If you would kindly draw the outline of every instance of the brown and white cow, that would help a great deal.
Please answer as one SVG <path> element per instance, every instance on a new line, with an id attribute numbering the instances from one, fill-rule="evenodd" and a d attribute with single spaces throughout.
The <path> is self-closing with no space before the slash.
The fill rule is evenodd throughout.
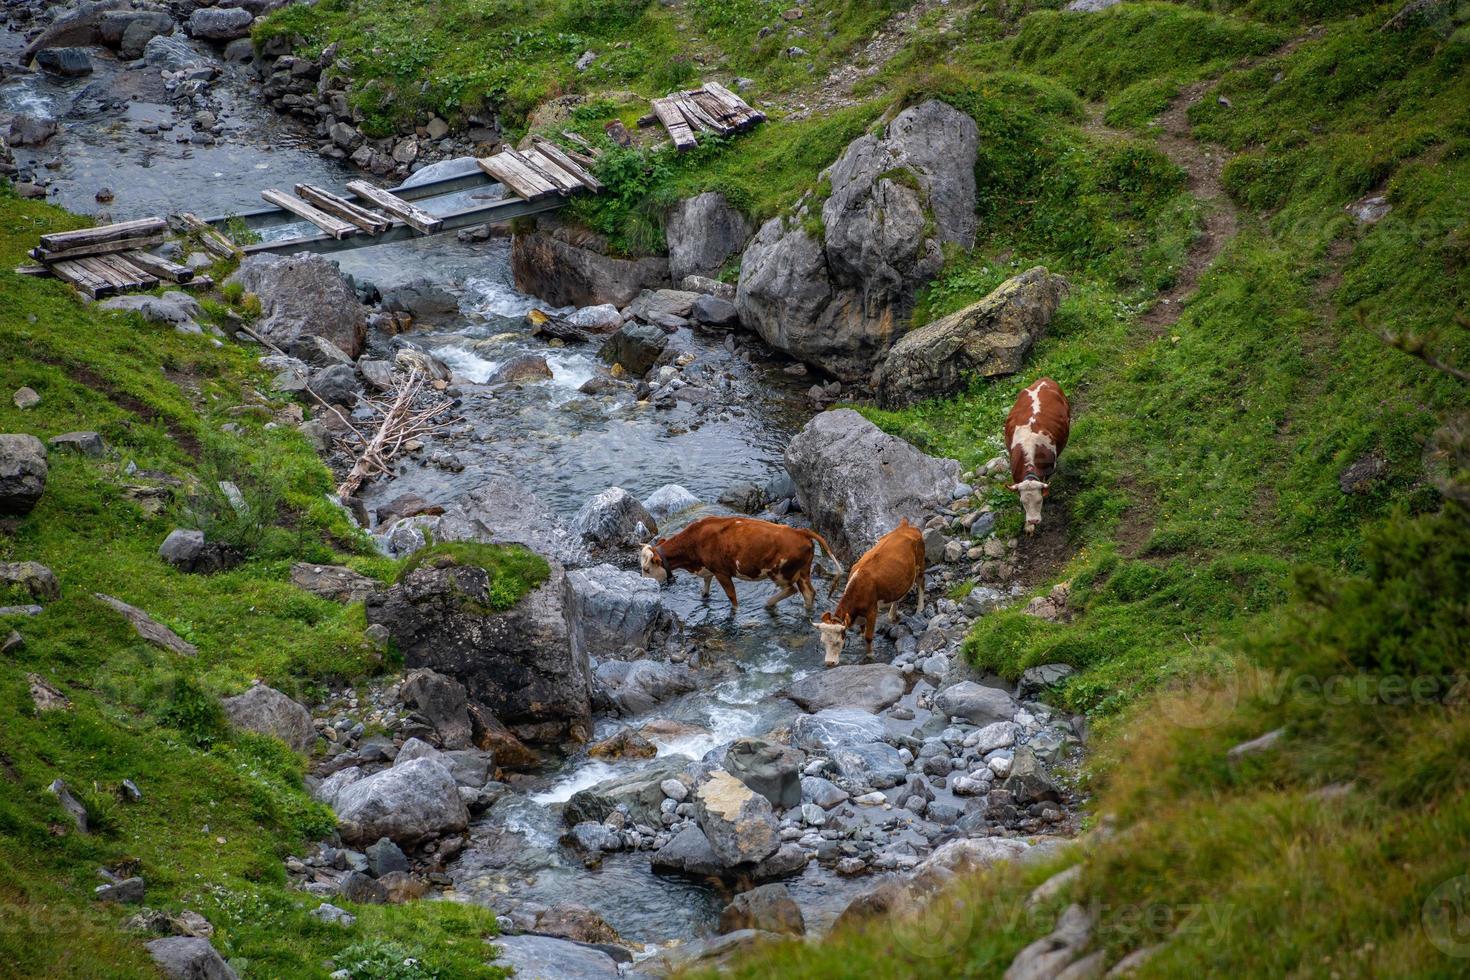
<path id="1" fill-rule="evenodd" d="M 810 579 L 816 543 L 821 545 L 841 575 L 843 570 L 825 539 L 815 532 L 747 517 L 709 517 L 699 519 L 672 536 L 644 546 L 641 553 L 641 573 L 665 584 L 676 571 L 688 571 L 704 579 L 703 596 L 709 597 L 711 579 L 718 581 L 728 597 L 734 614 L 738 605 L 733 579 L 752 581 L 768 578 L 782 590 L 765 603 L 767 610 L 799 591 L 810 615 L 816 598 Z"/>
<path id="2" fill-rule="evenodd" d="M 874 634 L 881 604 L 889 604 L 890 621 L 898 621 L 897 606 L 917 581 L 919 591 L 916 613 L 922 613 L 924 602 L 925 549 L 921 531 L 905 518 L 897 528 L 885 535 L 852 567 L 846 587 L 834 613 L 824 613 L 820 621 L 813 624 L 819 631 L 824 650 L 826 667 L 836 666 L 845 644 L 847 632 L 858 619 L 863 619 L 866 656 L 871 660 Z"/>
<path id="3" fill-rule="evenodd" d="M 1056 381 L 1043 377 L 1020 393 L 1006 421 L 1005 436 L 1013 482 L 1008 489 L 1017 491 L 1025 514 L 1025 530 L 1030 535 L 1040 523 L 1043 500 L 1049 493 L 1049 482 L 1056 468 L 1057 461 L 1067 442 L 1070 426 L 1070 404 Z"/>

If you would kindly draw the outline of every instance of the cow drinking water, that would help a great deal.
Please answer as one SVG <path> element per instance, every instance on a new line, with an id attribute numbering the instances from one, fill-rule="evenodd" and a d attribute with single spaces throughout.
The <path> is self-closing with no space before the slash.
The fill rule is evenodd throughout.
<path id="1" fill-rule="evenodd" d="M 703 578 L 703 597 L 709 597 L 711 580 L 717 580 L 730 600 L 732 614 L 738 605 L 733 579 L 750 581 L 768 578 L 782 590 L 765 603 L 767 610 L 799 591 L 810 615 L 816 598 L 810 579 L 816 543 L 821 545 L 841 575 L 842 569 L 825 539 L 815 532 L 747 517 L 709 517 L 701 518 L 669 538 L 643 546 L 641 554 L 641 573 L 662 583 L 670 581 L 675 571 L 688 571 Z"/>
<path id="2" fill-rule="evenodd" d="M 890 620 L 896 622 L 898 603 L 917 582 L 919 590 L 916 614 L 922 612 L 924 604 L 925 549 L 921 532 L 904 518 L 898 527 L 884 536 L 853 566 L 844 592 L 834 613 L 824 613 L 820 622 L 813 624 L 819 631 L 825 654 L 825 666 L 836 666 L 846 641 L 846 633 L 858 619 L 863 619 L 867 658 L 871 659 L 874 634 L 881 604 L 888 604 Z"/>
<path id="3" fill-rule="evenodd" d="M 1020 393 L 1006 421 L 1005 436 L 1013 483 L 1008 488 L 1018 492 L 1025 515 L 1025 530 L 1030 535 L 1040 523 L 1043 500 L 1049 493 L 1049 481 L 1056 468 L 1057 461 L 1067 442 L 1070 425 L 1070 406 L 1058 383 L 1049 378 L 1042 378 Z"/>

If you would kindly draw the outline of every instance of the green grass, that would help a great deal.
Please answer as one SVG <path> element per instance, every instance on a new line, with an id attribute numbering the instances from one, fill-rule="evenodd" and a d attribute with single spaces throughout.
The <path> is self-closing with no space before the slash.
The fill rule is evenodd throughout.
<path id="1" fill-rule="evenodd" d="M 287 887 L 283 860 L 332 831 L 333 815 L 302 790 L 302 760 L 274 740 L 227 732 L 217 698 L 242 691 L 256 677 L 308 701 L 328 683 L 356 682 L 389 666 L 364 636 L 363 610 L 318 599 L 289 583 L 293 561 L 343 562 L 386 581 L 394 570 L 326 499 L 334 481 L 292 425 L 271 423 L 286 404 L 259 396 L 269 380 L 247 349 L 86 306 L 61 284 L 10 273 L 40 232 L 78 226 L 80 220 L 46 204 L 18 201 L 0 189 L 0 345 L 8 354 L 0 365 L 0 431 L 48 436 L 72 430 L 97 430 L 109 445 L 102 460 L 52 452 L 47 490 L 34 513 L 0 524 L 0 560 L 37 560 L 54 569 L 63 593 L 37 617 L 0 621 L 0 632 L 19 630 L 25 645 L 0 661 L 0 897 L 6 925 L 0 932 L 0 972 L 27 976 L 154 977 L 141 937 L 121 930 L 132 910 L 91 901 L 99 867 L 136 858 L 148 885 L 146 904 L 171 911 L 192 907 L 214 923 L 216 946 L 250 977 L 320 976 L 331 959 L 366 937 L 399 943 L 439 976 L 490 976 L 483 939 L 495 930 L 489 911 L 446 903 L 354 909 L 361 918 L 351 931 L 330 928 L 305 915 L 320 902 Z M 173 526 L 203 524 L 227 538 L 213 483 L 224 477 L 238 482 L 257 511 L 232 527 L 247 559 L 233 570 L 208 577 L 179 573 L 160 561 L 156 549 Z M 149 647 L 92 593 L 109 593 L 144 609 L 200 648 L 194 659 Z M 45 788 L 55 778 L 64 779 L 88 806 L 95 832 L 77 835 Z M 73 710 L 34 716 L 25 675 L 40 673 L 72 699 Z M 130 494 L 138 486 L 161 487 L 161 513 L 147 511 Z M 8 396 L 24 384 L 41 394 L 40 406 L 22 413 Z M 117 788 L 127 778 L 142 788 L 142 802 L 121 803 Z"/>
<path id="2" fill-rule="evenodd" d="M 1378 331 L 1428 337 L 1437 355 L 1464 370 L 1470 363 L 1453 317 L 1470 307 L 1465 113 L 1470 45 L 1463 12 L 1402 35 L 1378 31 L 1399 3 L 1242 3 L 1133 4 L 1082 17 L 1009 5 L 971 13 L 966 38 L 924 37 L 904 64 L 889 69 L 916 92 L 940 91 L 982 122 L 982 237 L 973 253 L 954 255 L 923 298 L 918 319 L 941 315 L 979 298 L 1009 275 L 1042 262 L 1075 284 L 1025 373 L 1057 377 L 1079 408 L 1048 509 L 1066 514 L 1072 557 L 1055 577 L 1072 581 L 1070 622 L 1048 623 L 1010 611 L 985 616 L 965 642 L 974 664 L 1013 678 L 1030 665 L 1062 661 L 1080 668 L 1055 697 L 1093 720 L 1092 756 L 1083 775 L 1095 813 L 1114 829 L 1046 868 L 1005 868 L 959 884 L 918 920 L 847 929 L 820 943 L 782 943 L 751 954 L 732 972 L 743 977 L 999 977 L 1022 946 L 1047 933 L 1068 899 L 1097 912 L 1096 944 L 1112 962 L 1140 946 L 1167 943 L 1137 976 L 1461 976 L 1463 960 L 1440 949 L 1443 886 L 1460 878 L 1470 825 L 1470 728 L 1459 687 L 1470 645 L 1470 513 L 1440 498 L 1425 472 L 1424 439 L 1470 406 L 1466 387 L 1389 348 Z M 1136 322 L 1143 303 L 1170 282 L 1198 218 L 1141 145 L 1089 139 L 1081 128 L 1081 100 L 1104 102 L 1109 122 L 1140 134 L 1184 84 L 1220 78 L 1190 115 L 1196 136 L 1228 147 L 1227 188 L 1242 210 L 1240 233 L 1206 273 L 1179 321 L 1159 336 Z M 863 410 L 883 427 L 970 465 L 994 456 L 1016 378 L 899 412 Z M 994 122 L 965 86 L 1019 72 L 1066 97 L 1003 101 L 1010 113 Z M 1080 859 L 1086 867 L 1069 895 L 1032 910 L 1024 898 L 1053 869 Z M 1344 494 L 1338 474 L 1369 451 L 1388 461 L 1384 477 L 1364 495 Z M 1343 207 L 1368 192 L 1386 194 L 1394 211 L 1371 228 L 1353 224 Z M 1227 749 L 1276 727 L 1287 733 L 1275 752 L 1231 765 Z M 1004 534 L 1016 529 L 1014 495 L 990 490 Z M 1321 34 L 1278 57 L 1266 54 L 1317 23 Z M 1351 781 L 1347 797 L 1318 797 L 1317 789 Z"/>
<path id="3" fill-rule="evenodd" d="M 411 571 L 426 564 L 438 567 L 445 563 L 482 568 L 490 573 L 489 588 L 490 607 L 494 611 L 503 611 L 512 608 L 520 599 L 544 583 L 549 576 L 550 567 L 544 558 L 519 545 L 495 545 L 472 542 L 444 542 L 428 546 L 403 559 L 397 577 L 398 582 Z"/>
<path id="4" fill-rule="evenodd" d="M 792 5 L 766 0 L 698 0 L 676 5 L 643 0 L 461 0 L 325 0 L 278 10 L 255 27 L 253 35 L 258 46 L 277 36 L 296 39 L 298 52 L 314 57 L 333 42 L 350 64 L 350 99 L 366 115 L 365 130 L 380 136 L 433 112 L 455 123 L 470 115 L 497 116 L 512 130 L 520 131 L 533 107 L 563 94 L 630 90 L 645 98 L 696 85 L 711 75 L 752 77 L 763 95 L 788 91 L 821 78 L 891 15 L 908 7 L 913 0 L 883 0 L 861 4 L 843 0 L 812 0 L 802 6 L 804 18 L 789 23 L 780 15 Z M 588 49 L 599 57 L 581 73 L 573 64 Z M 785 54 L 793 46 L 808 52 L 798 58 Z"/>

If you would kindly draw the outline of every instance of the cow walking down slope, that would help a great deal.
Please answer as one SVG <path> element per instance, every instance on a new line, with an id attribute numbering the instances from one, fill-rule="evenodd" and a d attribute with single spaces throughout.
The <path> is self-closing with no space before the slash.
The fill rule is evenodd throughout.
<path id="1" fill-rule="evenodd" d="M 815 593 L 811 583 L 811 570 L 816 544 L 820 544 L 836 567 L 838 578 L 844 571 L 824 538 L 815 532 L 747 517 L 704 517 L 670 537 L 642 547 L 641 573 L 665 584 L 676 571 L 688 571 L 703 578 L 703 596 L 709 597 L 711 579 L 718 581 L 730 600 L 732 614 L 739 608 L 733 579 L 752 581 L 768 578 L 782 590 L 765 603 L 767 610 L 799 591 L 810 615 L 814 607 Z"/>
<path id="2" fill-rule="evenodd" d="M 884 536 L 852 566 L 847 585 L 834 613 L 824 613 L 820 622 L 812 624 L 819 630 L 824 649 L 826 667 L 836 666 L 845 645 L 847 632 L 858 619 L 863 619 L 867 659 L 872 657 L 873 641 L 880 604 L 889 604 L 890 621 L 898 621 L 898 603 L 917 582 L 919 591 L 916 614 L 922 613 L 924 602 L 925 549 L 921 532 L 904 518 L 898 527 Z"/>
<path id="3" fill-rule="evenodd" d="M 1025 530 L 1030 535 L 1040 523 L 1043 500 L 1049 493 L 1049 482 L 1056 468 L 1057 461 L 1067 442 L 1070 426 L 1070 404 L 1056 381 L 1043 377 L 1020 393 L 1006 421 L 1005 436 L 1013 482 L 1008 489 L 1017 491 L 1025 514 Z"/>

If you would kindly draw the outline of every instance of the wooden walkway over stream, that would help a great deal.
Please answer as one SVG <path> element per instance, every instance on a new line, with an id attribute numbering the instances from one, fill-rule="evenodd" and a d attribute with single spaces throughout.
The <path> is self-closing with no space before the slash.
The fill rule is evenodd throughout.
<path id="1" fill-rule="evenodd" d="M 44 235 L 29 254 L 36 264 L 19 267 L 20 274 L 57 277 L 93 299 L 170 283 L 189 288 L 212 287 L 211 277 L 151 252 L 171 233 L 194 240 L 201 249 L 222 260 L 262 253 L 330 252 L 396 242 L 482 224 L 500 223 L 562 207 L 576 194 L 601 192 L 604 188 L 592 172 L 598 150 L 575 133 L 562 134 L 579 149 L 564 148 L 537 134 L 523 150 L 506 148 L 490 156 L 476 159 L 431 180 L 410 180 L 395 188 L 382 188 L 362 179 L 348 180 L 342 192 L 304 183 L 295 184 L 290 191 L 273 187 L 260 191 L 267 208 L 203 219 L 189 212 Z M 653 110 L 639 125 L 662 123 L 675 147 L 682 151 L 695 145 L 695 131 L 726 135 L 748 129 L 766 118 L 724 87 L 713 83 L 653 100 Z M 507 192 L 497 198 L 448 211 L 424 209 L 420 204 L 498 183 Z M 308 234 L 241 244 L 229 240 L 228 233 L 242 227 L 253 233 L 303 222 L 315 228 Z M 627 132 L 609 125 L 609 136 L 621 144 Z"/>

